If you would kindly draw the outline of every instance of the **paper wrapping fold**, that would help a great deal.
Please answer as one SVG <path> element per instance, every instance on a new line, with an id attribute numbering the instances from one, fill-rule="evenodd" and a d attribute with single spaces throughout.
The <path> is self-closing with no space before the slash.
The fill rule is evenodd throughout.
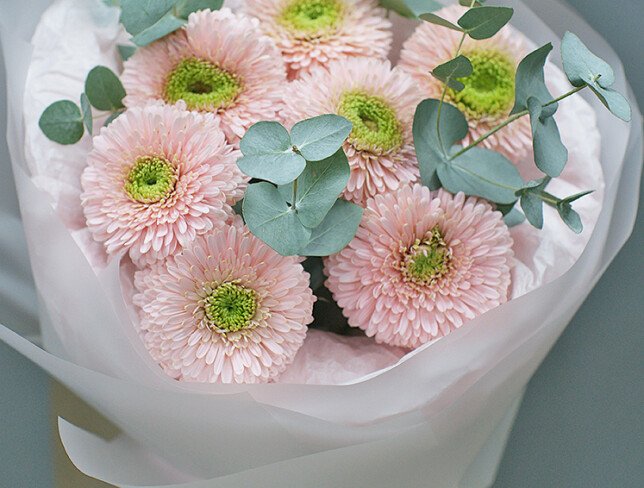
<path id="1" fill-rule="evenodd" d="M 65 229 L 78 221 L 72 212 L 67 220 L 60 219 L 62 205 L 40 189 L 48 182 L 30 178 L 23 149 L 24 133 L 22 99 L 31 54 L 29 19 L 35 17 L 35 7 L 16 4 L 0 17 L 4 57 L 7 65 L 9 100 L 9 143 L 25 229 L 40 298 L 42 327 L 49 354 L 2 326 L 0 337 L 58 379 L 120 427 L 125 435 L 108 444 L 61 422 L 62 439 L 77 466 L 92 476 L 123 486 L 156 486 L 193 482 L 185 486 L 234 487 L 245 486 L 390 486 L 485 487 L 491 482 L 515 409 L 527 381 L 631 231 L 635 214 L 642 152 L 641 121 L 637 109 L 630 130 L 594 103 L 602 139 L 612 141 L 602 147 L 601 159 L 605 182 L 603 206 L 592 235 L 580 259 L 561 277 L 490 312 L 438 342 L 407 356 L 399 365 L 350 385 L 309 385 L 285 384 L 210 388 L 176 383 L 163 376 L 137 341 L 119 297 L 117 264 L 110 265 L 96 274 L 77 243 L 84 243 L 81 224 L 73 235 Z M 566 18 L 565 28 L 576 31 L 592 49 L 616 67 L 617 90 L 627 91 L 620 63 L 609 47 L 576 16 L 553 0 L 534 3 L 543 19 L 561 36 L 561 19 Z M 553 40 L 553 34 L 519 2 L 512 2 L 516 8 L 514 23 L 538 44 Z M 93 18 L 110 29 L 108 16 Z M 100 324 L 121 327 L 117 334 Z M 68 361 L 69 351 L 74 351 L 74 362 Z M 97 61 L 88 58 L 88 69 Z"/>

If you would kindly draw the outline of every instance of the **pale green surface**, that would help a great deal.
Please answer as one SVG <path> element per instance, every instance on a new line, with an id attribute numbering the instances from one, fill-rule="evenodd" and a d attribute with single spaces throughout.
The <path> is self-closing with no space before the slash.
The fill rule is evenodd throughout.
<path id="1" fill-rule="evenodd" d="M 531 382 L 511 436 L 494 488 L 634 488 L 644 485 L 642 405 L 644 404 L 642 350 L 644 339 L 642 290 L 644 234 L 641 215 L 635 233 L 575 317 Z M 49 427 L 48 384 L 46 376 L 17 354 L 0 344 L 0 418 L 0 486 L 45 488 L 53 486 L 50 440 L 56 435 Z M 610 2 L 598 0 L 570 0 L 571 5 L 584 8 L 584 15 L 607 39 L 623 59 L 631 83 L 639 99 L 640 106 L 644 106 L 644 67 L 642 63 L 642 39 L 641 20 L 644 16 L 644 3 L 639 0 L 621 0 Z M 3 137 L 0 141 L 0 201 L 12 198 L 6 146 Z M 1 322 L 10 323 L 25 314 L 20 304 L 3 305 L 0 315 Z M 58 486 L 67 488 L 96 486 L 88 481 L 73 482 L 66 477 Z M 0 134 L 5 132 L 5 100 L 3 92 L 0 96 Z M 15 264 L 2 259 L 0 254 L 0 271 L 9 273 Z M 33 292 L 25 288 L 25 302 L 35 300 Z M 13 232 L 12 239 L 22 239 L 21 235 Z"/>

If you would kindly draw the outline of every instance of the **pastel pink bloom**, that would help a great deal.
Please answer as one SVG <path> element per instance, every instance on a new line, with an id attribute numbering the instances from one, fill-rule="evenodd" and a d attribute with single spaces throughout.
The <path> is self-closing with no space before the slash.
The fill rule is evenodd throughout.
<path id="1" fill-rule="evenodd" d="M 81 199 L 87 225 L 95 240 L 103 243 L 107 254 L 113 256 L 127 251 L 134 262 L 140 265 L 160 259 L 177 252 L 200 235 L 222 226 L 232 212 L 231 205 L 243 196 L 247 179 L 237 168 L 236 161 L 240 154 L 228 143 L 213 116 L 201 116 L 173 106 L 151 105 L 146 107 L 129 109 L 99 133 L 93 140 L 94 148 L 88 155 L 87 164 L 81 178 L 82 192 Z"/>
<path id="2" fill-rule="evenodd" d="M 403 45 L 399 63 L 399 67 L 411 74 L 424 92 L 424 98 L 440 98 L 444 85 L 430 74 L 435 67 L 453 58 L 461 38 L 462 33 L 423 21 Z M 468 110 L 467 102 L 457 103 L 448 92 L 447 101 L 458 106 L 466 115 L 470 131 L 463 143 L 468 144 L 505 119 L 512 108 L 514 99 L 514 72 L 520 61 L 529 51 L 528 42 L 524 35 L 509 25 L 505 25 L 493 38 L 478 41 L 467 37 L 460 52 L 471 58 L 473 52 L 494 53 L 509 61 L 513 67 L 509 80 L 512 86 L 504 98 L 504 103 L 493 112 L 482 113 L 476 110 Z M 530 124 L 528 117 L 522 117 L 499 131 L 481 143 L 485 147 L 500 152 L 514 162 L 518 162 L 531 151 L 532 139 Z M 439 10 L 436 14 L 454 23 L 468 9 L 455 5 Z M 463 82 L 467 85 L 467 77 Z"/>
<path id="3" fill-rule="evenodd" d="M 138 291 L 133 300 L 140 309 L 140 334 L 151 355 L 170 376 L 183 381 L 219 383 L 249 383 L 266 382 L 275 378 L 290 364 L 304 340 L 308 324 L 312 322 L 312 309 L 315 299 L 309 286 L 309 276 L 299 263 L 299 257 L 282 257 L 249 232 L 241 223 L 240 219 L 235 219 L 233 224 L 217 232 L 200 236 L 181 252 L 135 274 L 135 286 Z"/>
<path id="4" fill-rule="evenodd" d="M 423 97 L 411 76 L 396 68 L 392 69 L 389 61 L 363 58 L 340 60 L 329 64 L 327 69 L 320 67 L 291 83 L 291 96 L 287 99 L 283 117 L 289 125 L 303 119 L 326 113 L 334 113 L 347 117 L 353 124 L 353 130 L 344 146 L 351 169 L 350 178 L 343 197 L 363 206 L 369 197 L 388 191 L 396 191 L 401 185 L 419 180 L 419 170 L 413 143 L 412 127 L 415 108 Z"/>
<path id="5" fill-rule="evenodd" d="M 124 64 L 124 70 L 121 78 L 127 93 L 124 102 L 127 107 L 143 105 L 152 100 L 161 100 L 172 105 L 183 93 L 189 109 L 214 113 L 230 142 L 237 143 L 249 126 L 261 120 L 273 120 L 280 109 L 285 86 L 285 71 L 280 54 L 273 41 L 262 33 L 258 25 L 259 20 L 232 13 L 227 7 L 217 11 L 203 10 L 190 15 L 186 27 L 146 47 L 140 48 Z"/>
<path id="6" fill-rule="evenodd" d="M 486 202 L 460 193 L 454 196 L 443 190 L 433 193 L 426 187 L 417 184 L 404 187 L 396 192 L 378 195 L 368 201 L 362 222 L 353 241 L 338 254 L 328 257 L 325 264 L 326 284 L 351 325 L 362 329 L 379 342 L 406 347 L 414 347 L 447 334 L 467 321 L 506 301 L 513 257 L 511 235 L 500 214 Z"/>
<path id="7" fill-rule="evenodd" d="M 386 17 L 386 10 L 380 7 L 377 0 L 246 0 L 242 5 L 242 9 L 250 15 L 259 16 L 263 31 L 275 40 L 285 62 L 289 80 L 293 80 L 319 66 L 325 66 L 331 61 L 344 58 L 364 57 L 385 59 L 389 52 L 393 38 L 390 21 Z"/>

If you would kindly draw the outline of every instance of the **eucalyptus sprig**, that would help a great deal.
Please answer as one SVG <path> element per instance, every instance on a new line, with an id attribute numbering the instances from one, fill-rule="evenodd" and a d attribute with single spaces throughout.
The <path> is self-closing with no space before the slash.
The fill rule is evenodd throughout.
<path id="1" fill-rule="evenodd" d="M 625 98 L 613 89 L 614 75 L 610 66 L 590 51 L 576 35 L 567 32 L 562 40 L 561 53 L 565 72 L 573 87 L 570 91 L 554 98 L 547 89 L 544 78 L 544 65 L 553 45 L 547 44 L 530 53 L 520 63 L 515 74 L 515 104 L 507 118 L 465 147 L 458 144 L 468 133 L 468 125 L 464 115 L 454 106 L 444 101 L 448 88 L 458 92 L 464 88 L 463 80 L 473 73 L 471 62 L 459 52 L 466 37 L 481 39 L 495 35 L 512 17 L 512 8 L 481 6 L 482 2 L 469 0 L 469 10 L 454 24 L 432 13 L 419 15 L 420 19 L 464 33 L 452 59 L 436 67 L 431 74 L 444 83 L 440 99 L 428 99 L 419 104 L 415 113 L 413 131 L 422 182 L 433 190 L 442 187 L 453 193 L 460 191 L 492 201 L 506 216 L 507 224 L 516 224 L 523 220 L 515 206 L 518 201 L 529 223 L 538 228 L 543 227 L 543 203 L 554 207 L 564 222 L 575 232 L 580 233 L 583 227 L 579 216 L 570 205 L 590 191 L 563 198 L 557 197 L 545 191 L 546 185 L 563 171 L 568 157 L 567 150 L 563 144 L 554 117 L 559 102 L 588 86 L 613 114 L 626 121 L 630 120 L 630 108 Z M 540 180 L 525 182 L 514 165 L 505 156 L 478 145 L 506 126 L 526 115 L 530 116 L 535 164 L 546 176 Z"/>
<path id="2" fill-rule="evenodd" d="M 121 9 L 120 20 L 128 33 L 132 35 L 132 42 L 138 46 L 144 46 L 171 33 L 185 25 L 190 14 L 203 9 L 217 10 L 221 8 L 224 0 L 121 0 L 113 3 L 118 3 Z"/>
<path id="3" fill-rule="evenodd" d="M 267 121 L 259 122 L 250 127 L 241 140 L 240 145 L 243 157 L 238 160 L 238 167 L 250 177 L 264 181 L 251 183 L 246 191 L 242 206 L 243 217 L 250 231 L 279 253 L 283 255 L 324 256 L 340 251 L 355 235 L 364 210 L 359 206 L 338 198 L 349 180 L 350 168 L 342 146 L 352 129 L 352 124 L 343 117 L 327 114 L 298 122 L 292 128 L 290 134 L 279 122 Z"/>
<path id="4" fill-rule="evenodd" d="M 70 100 L 60 100 L 53 103 L 46 108 L 39 119 L 39 126 L 45 135 L 51 140 L 64 145 L 74 144 L 80 140 L 86 130 L 91 135 L 93 131 L 93 120 L 108 113 L 110 114 L 105 123 L 107 125 L 122 113 L 125 109 L 122 101 L 125 96 L 125 90 L 118 77 L 109 68 L 102 66 L 96 66 L 88 74 L 85 81 L 85 90 L 80 96 L 80 105 Z M 98 116 L 93 115 L 92 107 L 102 112 Z"/>

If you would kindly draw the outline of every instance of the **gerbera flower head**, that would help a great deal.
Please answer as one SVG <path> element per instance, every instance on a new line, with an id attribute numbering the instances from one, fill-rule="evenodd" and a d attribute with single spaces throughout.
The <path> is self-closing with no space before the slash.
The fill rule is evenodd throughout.
<path id="1" fill-rule="evenodd" d="M 228 144 L 215 119 L 211 116 L 201 116 L 174 106 L 152 105 L 129 109 L 94 138 L 94 149 L 88 154 L 87 166 L 81 177 L 82 193 L 81 198 L 87 225 L 95 240 L 103 243 L 109 256 L 127 251 L 135 263 L 142 264 L 153 262 L 176 252 L 199 235 L 221 226 L 232 212 L 231 205 L 242 197 L 248 179 L 237 169 L 236 161 L 240 153 Z"/>
<path id="2" fill-rule="evenodd" d="M 389 61 L 359 58 L 335 61 L 326 68 L 319 67 L 292 83 L 291 96 L 287 99 L 283 116 L 290 125 L 303 119 L 326 113 L 333 113 L 343 116 L 352 122 L 354 128 L 344 146 L 351 168 L 351 175 L 343 196 L 358 204 L 364 204 L 369 197 L 382 192 L 396 190 L 401 184 L 417 181 L 420 175 L 413 145 L 412 125 L 415 108 L 422 96 L 411 77 L 397 68 L 392 69 Z"/>
<path id="3" fill-rule="evenodd" d="M 257 19 L 235 14 L 225 8 L 217 11 L 203 10 L 190 15 L 186 27 L 147 46 L 139 49 L 124 64 L 122 80 L 127 93 L 124 102 L 127 107 L 143 105 L 152 100 L 158 100 L 171 105 L 183 99 L 189 110 L 213 113 L 221 122 L 221 126 L 230 142 L 237 143 L 248 127 L 258 121 L 274 119 L 281 106 L 285 82 L 285 70 L 279 53 L 273 41 L 260 31 Z"/>
<path id="4" fill-rule="evenodd" d="M 325 262 L 326 284 L 351 325 L 362 329 L 378 341 L 398 346 L 414 347 L 447 334 L 465 322 L 506 301 L 509 284 L 513 241 L 501 215 L 486 202 L 460 193 L 454 196 L 443 189 L 433 193 L 426 187 L 417 184 L 404 187 L 395 192 L 378 195 L 368 201 L 362 222 L 353 241 L 338 254 L 330 256 Z"/>
<path id="5" fill-rule="evenodd" d="M 504 120 L 512 109 L 514 102 L 514 88 L 516 68 L 521 60 L 528 52 L 528 46 L 524 36 L 509 25 L 504 27 L 492 38 L 478 41 L 467 37 L 460 52 L 472 62 L 473 72 L 469 77 L 459 80 L 466 86 L 460 93 L 448 87 L 445 99 L 460 109 L 467 119 L 470 131 L 464 142 L 468 144 Z M 423 22 L 403 45 L 399 66 L 412 75 L 423 91 L 425 98 L 440 98 L 444 84 L 431 75 L 431 71 L 437 66 L 453 58 L 461 38 L 461 33 L 439 26 Z M 531 149 L 531 130 L 528 118 L 523 117 L 505 127 L 481 143 L 486 147 L 500 152 L 514 162 L 519 162 Z M 442 9 L 435 14 L 455 23 L 466 9 L 457 5 Z"/>
<path id="6" fill-rule="evenodd" d="M 312 309 L 315 299 L 309 286 L 309 276 L 299 263 L 299 258 L 281 256 L 252 235 L 236 217 L 232 224 L 218 232 L 200 236 L 178 254 L 135 273 L 135 303 L 140 309 L 140 334 L 151 355 L 171 377 L 185 381 L 231 383 L 247 383 L 266 382 L 277 377 L 288 366 L 303 343 L 309 323 L 313 320 Z"/>
<path id="7" fill-rule="evenodd" d="M 259 16 L 264 31 L 275 40 L 281 52 L 287 68 L 288 78 L 292 80 L 318 66 L 325 65 L 331 61 L 348 57 L 366 57 L 383 59 L 387 57 L 392 41 L 391 22 L 385 18 L 386 10 L 378 6 L 377 0 L 246 0 L 242 8 L 250 15 Z"/>

